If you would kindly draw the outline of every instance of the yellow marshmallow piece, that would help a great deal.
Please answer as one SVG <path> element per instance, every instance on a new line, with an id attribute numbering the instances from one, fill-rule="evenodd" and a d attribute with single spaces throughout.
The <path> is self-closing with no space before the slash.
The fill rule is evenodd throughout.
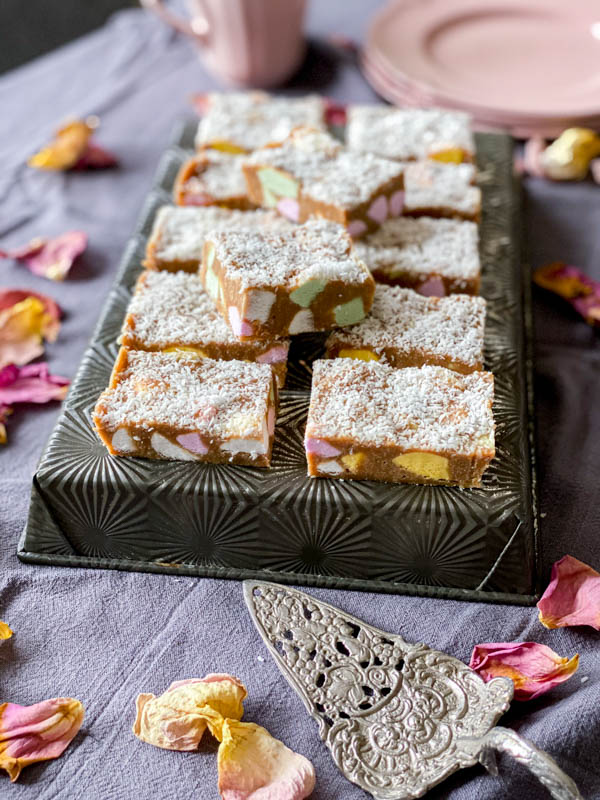
<path id="1" fill-rule="evenodd" d="M 436 454 L 421 452 L 411 452 L 400 455 L 393 459 L 393 463 L 397 466 L 422 477 L 434 480 L 450 480 L 449 466 L 447 458 Z"/>
<path id="2" fill-rule="evenodd" d="M 338 357 L 343 358 L 350 358 L 365 361 L 373 360 L 378 361 L 380 357 L 371 351 L 363 349 L 341 349 L 338 354 Z"/>
<path id="3" fill-rule="evenodd" d="M 341 457 L 341 460 L 345 468 L 351 471 L 351 472 L 355 472 L 360 466 L 364 460 L 365 454 L 361 452 L 353 454 L 348 454 Z"/>

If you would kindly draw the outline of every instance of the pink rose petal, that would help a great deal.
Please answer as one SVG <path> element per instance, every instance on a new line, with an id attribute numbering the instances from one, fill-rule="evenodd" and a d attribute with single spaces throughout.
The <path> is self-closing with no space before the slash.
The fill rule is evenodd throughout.
<path id="1" fill-rule="evenodd" d="M 89 140 L 85 150 L 76 162 L 72 168 L 77 170 L 98 169 L 104 169 L 113 167 L 118 165 L 118 160 L 112 153 L 97 145 L 93 140 Z"/>
<path id="2" fill-rule="evenodd" d="M 56 758 L 61 755 L 80 729 L 84 715 L 84 709 L 80 701 L 72 698 L 54 698 L 27 707 L 11 703 L 0 704 L 0 767 L 8 772 L 12 781 L 17 779 L 23 767 L 36 762 Z"/>
<path id="3" fill-rule="evenodd" d="M 267 730 L 255 724 L 226 719 L 223 725 L 223 738 L 218 751 L 219 790 L 224 800 L 303 800 L 313 791 L 315 783 L 315 773 L 311 762 L 303 756 L 291 750 L 269 734 Z"/>
<path id="4" fill-rule="evenodd" d="M 55 341 L 60 325 L 59 318 L 60 310 L 52 301 L 42 295 L 17 290 L 0 291 L 0 367 L 12 363 L 19 365 L 27 363 L 43 354 L 44 350 L 43 340 Z"/>
<path id="5" fill-rule="evenodd" d="M 191 104 L 197 112 L 198 114 L 202 115 L 206 113 L 210 107 L 210 97 L 208 93 L 194 93 L 189 99 Z"/>
<path id="6" fill-rule="evenodd" d="M 325 108 L 325 118 L 328 125 L 333 126 L 342 126 L 346 124 L 347 116 L 347 106 L 330 98 L 324 98 Z"/>
<path id="7" fill-rule="evenodd" d="M 277 203 L 277 211 L 284 216 L 294 222 L 299 222 L 299 205 L 297 201 L 291 198 L 282 198 Z"/>
<path id="8" fill-rule="evenodd" d="M 34 274 L 54 280 L 63 280 L 68 273 L 77 257 L 87 248 L 87 235 L 80 231 L 71 231 L 51 239 L 38 238 L 33 240 L 26 246 L 9 251 L 0 250 L 0 258 L 10 258 L 24 262 Z"/>
<path id="9" fill-rule="evenodd" d="M 547 646 L 533 642 L 523 642 L 521 643 L 486 643 L 476 645 L 473 650 L 469 666 L 479 674 L 486 682 L 497 677 L 507 677 L 512 679 L 515 687 L 514 700 L 524 701 L 532 699 L 548 691 L 555 686 L 569 679 L 578 667 L 578 654 L 569 659 L 561 657 Z"/>
<path id="10" fill-rule="evenodd" d="M 4 289 L 0 291 L 0 312 L 13 306 L 29 297 L 33 297 L 40 300 L 48 317 L 43 333 L 45 339 L 51 342 L 56 340 L 60 326 L 60 320 L 62 316 L 62 311 L 58 304 L 51 298 L 43 294 L 24 289 Z"/>
<path id="11" fill-rule="evenodd" d="M 69 380 L 60 376 L 51 375 L 45 362 L 18 367 L 9 364 L 0 370 L 0 403 L 8 405 L 27 402 L 36 403 L 44 403 L 54 400 L 62 400 L 66 393 Z"/>
<path id="12" fill-rule="evenodd" d="M 540 620 L 546 628 L 554 628 L 584 625 L 600 631 L 600 574 L 584 563 L 567 554 L 553 565 L 550 583 L 537 605 Z"/>
<path id="13" fill-rule="evenodd" d="M 546 141 L 540 137 L 535 137 L 526 141 L 523 153 L 523 159 L 521 163 L 523 172 L 536 177 L 542 178 L 546 177 L 544 168 L 541 157 L 546 148 Z"/>
<path id="14" fill-rule="evenodd" d="M 555 262 L 537 269 L 534 273 L 533 280 L 539 286 L 555 293 L 567 300 L 576 311 L 592 326 L 600 326 L 600 282 L 592 280 L 582 271 L 576 267 L 562 262 Z"/>

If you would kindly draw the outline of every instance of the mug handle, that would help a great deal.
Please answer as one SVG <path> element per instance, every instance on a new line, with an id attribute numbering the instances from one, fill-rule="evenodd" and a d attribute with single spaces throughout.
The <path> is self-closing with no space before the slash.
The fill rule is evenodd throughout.
<path id="1" fill-rule="evenodd" d="M 191 21 L 186 20 L 171 12 L 165 5 L 163 0 L 139 0 L 142 6 L 154 12 L 165 22 L 180 32 L 198 39 L 202 42 L 206 41 L 208 35 L 209 27 L 208 21 L 205 16 L 197 16 Z"/>

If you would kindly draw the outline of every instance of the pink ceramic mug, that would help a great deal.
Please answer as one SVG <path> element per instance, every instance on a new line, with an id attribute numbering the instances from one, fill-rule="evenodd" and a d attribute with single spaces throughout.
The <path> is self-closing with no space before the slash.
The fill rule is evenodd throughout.
<path id="1" fill-rule="evenodd" d="M 306 0 L 188 0 L 191 15 L 189 19 L 182 18 L 172 13 L 162 0 L 141 0 L 142 5 L 154 11 L 164 20 L 178 30 L 194 38 L 200 45 L 206 62 L 210 69 L 228 82 L 245 86 L 266 87 L 278 85 L 291 75 L 298 66 L 304 54 L 303 19 Z"/>

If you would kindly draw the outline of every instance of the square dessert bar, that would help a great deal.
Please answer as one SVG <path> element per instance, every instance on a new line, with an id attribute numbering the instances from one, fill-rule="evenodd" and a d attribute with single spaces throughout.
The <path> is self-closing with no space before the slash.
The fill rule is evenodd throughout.
<path id="1" fill-rule="evenodd" d="M 312 220 L 286 233 L 216 232 L 207 236 L 202 263 L 201 278 L 207 291 L 237 337 L 246 340 L 324 330 L 337 326 L 351 325 L 361 320 L 371 308 L 375 285 L 369 269 L 353 254 L 351 240 L 342 227 L 324 220 Z"/>
<path id="2" fill-rule="evenodd" d="M 401 217 L 387 221 L 374 233 L 353 245 L 357 256 L 363 260 L 378 282 L 412 288 L 423 294 L 441 296 L 454 293 L 477 294 L 479 290 L 481 272 L 478 244 L 479 239 L 477 225 L 472 222 L 424 217 L 416 218 Z"/>
<path id="3" fill-rule="evenodd" d="M 195 141 L 197 150 L 211 148 L 230 153 L 247 153 L 273 142 L 279 142 L 286 138 L 294 127 L 305 125 L 325 129 L 325 108 L 322 98 L 316 95 L 294 98 L 272 96 L 264 92 L 250 92 L 212 93 L 208 95 L 208 107 L 199 124 Z"/>
<path id="4" fill-rule="evenodd" d="M 408 483 L 451 485 L 478 487 L 483 473 L 494 456 L 493 375 L 487 371 L 462 375 L 442 367 L 428 366 L 397 369 L 378 362 L 335 359 L 314 361 L 312 389 L 305 438 L 309 476 Z"/>
<path id="5" fill-rule="evenodd" d="M 101 394 L 94 411 L 93 420 L 98 434 L 112 455 L 144 457 L 158 459 L 268 466 L 270 462 L 276 413 L 277 391 L 269 365 L 239 361 L 215 361 L 207 359 L 185 359 L 174 354 L 134 351 L 122 348 L 115 364 L 108 389 Z"/>
<path id="6" fill-rule="evenodd" d="M 217 360 L 238 360 L 270 364 L 275 375 L 278 387 L 282 387 L 285 381 L 289 340 L 267 339 L 251 342 L 239 342 L 206 293 L 198 276 L 182 272 L 174 273 L 145 271 L 138 280 L 122 329 L 120 343 L 130 349 L 152 351 L 172 351 L 180 353 L 184 358 L 191 358 L 194 353 L 200 358 L 209 358 Z"/>
<path id="7" fill-rule="evenodd" d="M 351 358 L 366 361 L 383 361 L 394 368 L 416 367 L 427 365 L 441 366 L 465 374 L 482 369 L 486 303 L 483 298 L 457 294 L 446 297 L 425 297 L 410 289 L 377 284 L 371 314 L 353 327 L 340 329 L 332 332 L 326 342 L 327 357 L 332 358 Z"/>
<path id="8" fill-rule="evenodd" d="M 176 204 L 186 206 L 209 206 L 213 205 L 244 210 L 256 208 L 246 196 L 246 184 L 242 168 L 242 163 L 245 157 L 238 155 L 231 155 L 217 151 L 206 151 L 191 158 L 182 165 L 177 176 L 174 188 L 173 199 Z"/>
<path id="9" fill-rule="evenodd" d="M 156 214 L 152 231 L 147 244 L 144 266 L 153 270 L 197 272 L 201 264 L 204 241 L 207 233 L 219 229 L 259 229 L 266 227 L 281 230 L 288 229 L 292 224 L 274 212 L 267 212 L 263 210 L 245 211 L 223 208 L 217 206 L 195 207 L 162 206 Z"/>
<path id="10" fill-rule="evenodd" d="M 404 161 L 431 159 L 454 163 L 473 160 L 475 149 L 470 116 L 464 113 L 437 109 L 399 109 L 378 105 L 359 105 L 349 107 L 347 114 L 346 141 L 350 149 L 365 152 L 371 152 L 383 157 Z"/>
<path id="11" fill-rule="evenodd" d="M 260 149 L 248 157 L 243 167 L 246 178 L 249 198 L 258 205 L 268 208 L 276 208 L 280 213 L 296 222 L 304 222 L 314 214 L 346 226 L 351 236 L 358 237 L 376 228 L 389 216 L 398 216 L 402 210 L 404 165 L 367 153 L 359 155 L 348 150 L 327 133 L 304 127 L 297 129 L 279 145 Z"/>
<path id="12" fill-rule="evenodd" d="M 424 161 L 406 165 L 404 176 L 405 193 L 403 214 L 417 216 L 448 217 L 452 218 L 479 221 L 481 213 L 481 189 L 473 185 L 476 175 L 475 167 L 471 164 L 444 164 L 431 161 Z"/>

